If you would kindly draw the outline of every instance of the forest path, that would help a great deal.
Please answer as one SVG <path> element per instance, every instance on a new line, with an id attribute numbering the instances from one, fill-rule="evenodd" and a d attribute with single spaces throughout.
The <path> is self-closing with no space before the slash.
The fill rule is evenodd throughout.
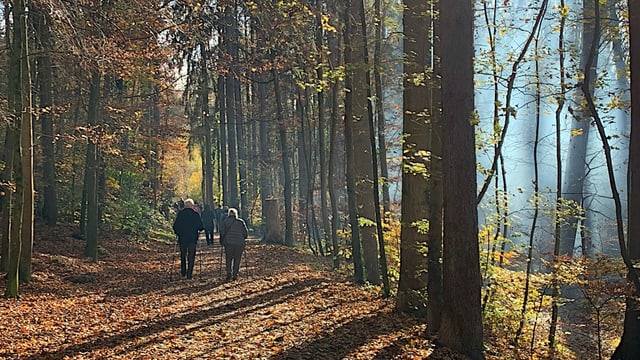
<path id="1" fill-rule="evenodd" d="M 424 340 L 425 325 L 394 312 L 392 300 L 382 299 L 375 289 L 355 286 L 346 278 L 331 272 L 330 260 L 282 246 L 262 245 L 251 239 L 237 281 L 223 282 L 224 271 L 220 271 L 220 245 L 201 246 L 192 280 L 180 279 L 175 245 L 153 241 L 135 242 L 114 238 L 102 241 L 105 254 L 96 264 L 82 255 L 84 242 L 46 230 L 35 243 L 33 281 L 22 286 L 20 300 L 0 300 L 0 358 L 9 359 L 386 359 L 456 358 Z"/>

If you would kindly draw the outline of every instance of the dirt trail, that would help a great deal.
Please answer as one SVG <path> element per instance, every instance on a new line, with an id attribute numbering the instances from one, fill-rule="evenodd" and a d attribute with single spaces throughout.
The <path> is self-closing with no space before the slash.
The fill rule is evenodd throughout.
<path id="1" fill-rule="evenodd" d="M 106 255 L 96 264 L 82 255 L 83 242 L 66 237 L 64 239 L 44 238 L 36 242 L 34 256 L 34 281 L 21 287 L 21 299 L 0 301 L 0 358 L 7 359 L 391 359 L 419 359 L 431 354 L 430 359 L 451 358 L 446 352 L 435 350 L 423 338 L 424 326 L 394 312 L 392 301 L 380 298 L 375 290 L 355 286 L 346 279 L 330 271 L 330 261 L 283 246 L 261 245 L 255 240 L 250 241 L 238 281 L 224 283 L 219 246 L 201 246 L 192 280 L 180 279 L 174 245 L 152 241 L 132 244 L 123 240 L 103 241 Z"/>

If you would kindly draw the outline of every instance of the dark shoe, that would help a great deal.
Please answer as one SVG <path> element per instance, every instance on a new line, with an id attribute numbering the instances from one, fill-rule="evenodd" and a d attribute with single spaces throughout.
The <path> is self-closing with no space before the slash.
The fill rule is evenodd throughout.
<path id="1" fill-rule="evenodd" d="M 233 276 L 232 279 L 233 281 L 237 280 L 237 276 Z"/>
<path id="2" fill-rule="evenodd" d="M 192 275 L 188 275 L 187 274 L 186 279 L 191 280 L 192 279 Z"/>

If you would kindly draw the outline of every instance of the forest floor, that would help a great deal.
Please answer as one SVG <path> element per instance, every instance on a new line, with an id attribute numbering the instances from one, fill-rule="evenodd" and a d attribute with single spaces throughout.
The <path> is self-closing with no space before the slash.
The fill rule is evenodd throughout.
<path id="1" fill-rule="evenodd" d="M 32 282 L 21 285 L 19 300 L 0 299 L 0 358 L 5 359 L 412 359 L 465 359 L 426 340 L 424 323 L 395 312 L 393 300 L 381 298 L 378 288 L 356 286 L 345 277 L 331 271 L 331 260 L 286 247 L 260 244 L 251 238 L 237 281 L 225 282 L 219 245 L 200 247 L 192 281 L 180 278 L 175 244 L 153 240 L 135 241 L 114 237 L 102 242 L 102 257 L 97 263 L 82 255 L 85 242 L 70 237 L 71 229 L 58 228 L 41 231 L 34 245 Z M 486 353 L 488 359 L 503 359 L 498 351 Z"/>

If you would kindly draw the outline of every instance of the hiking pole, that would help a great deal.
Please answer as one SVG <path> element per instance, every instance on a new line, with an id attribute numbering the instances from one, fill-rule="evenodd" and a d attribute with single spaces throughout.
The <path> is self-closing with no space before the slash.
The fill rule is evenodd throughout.
<path id="1" fill-rule="evenodd" d="M 219 265 L 219 277 L 223 276 L 222 275 L 222 264 L 223 250 L 223 246 L 224 245 L 220 244 L 220 248 Z"/>
<path id="2" fill-rule="evenodd" d="M 177 248 L 178 244 L 177 239 L 175 242 L 174 240 L 173 255 L 173 256 L 171 264 L 169 268 L 170 276 L 170 281 L 173 281 L 174 266 L 175 266 L 177 254 Z"/>
<path id="3" fill-rule="evenodd" d="M 198 246 L 196 246 L 200 248 L 198 249 L 199 263 L 199 268 L 198 275 L 201 276 L 202 272 L 202 247 L 200 239 L 198 239 Z"/>
<path id="4" fill-rule="evenodd" d="M 248 249 L 248 244 L 245 243 L 245 249 L 243 252 L 245 263 L 245 268 L 246 276 L 249 277 L 250 275 L 248 269 L 248 255 L 247 257 Z"/>

